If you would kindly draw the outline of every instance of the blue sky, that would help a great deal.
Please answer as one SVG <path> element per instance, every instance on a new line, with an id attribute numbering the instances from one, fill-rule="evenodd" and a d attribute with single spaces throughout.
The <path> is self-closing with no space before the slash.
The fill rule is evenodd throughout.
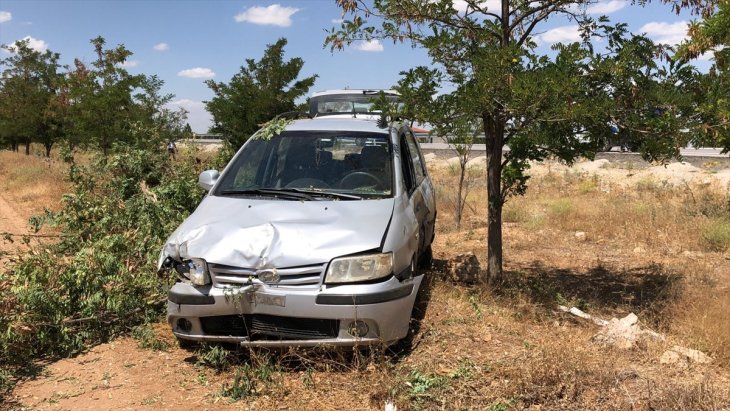
<path id="1" fill-rule="evenodd" d="M 164 92 L 175 94 L 174 105 L 186 108 L 190 112 L 189 121 L 194 131 L 205 132 L 210 124 L 210 117 L 205 111 L 203 102 L 213 95 L 203 83 L 205 79 L 228 82 L 247 58 L 260 58 L 266 46 L 285 36 L 290 41 L 285 50 L 288 58 L 301 57 L 305 62 L 301 75 L 319 74 L 312 91 L 346 87 L 359 88 L 388 88 L 399 79 L 398 73 L 416 65 L 429 65 L 429 59 L 423 50 L 386 42 L 354 45 L 345 50 L 332 53 L 323 46 L 325 30 L 332 27 L 341 16 L 334 0 L 276 1 L 207 0 L 0 0 L 0 44 L 8 44 L 30 36 L 31 45 L 39 49 L 47 48 L 61 54 L 63 64 L 72 64 L 74 57 L 88 63 L 94 60 L 94 52 L 89 40 L 99 35 L 105 37 L 109 48 L 121 43 L 134 53 L 126 66 L 131 73 L 156 74 L 165 81 Z M 613 22 L 626 22 L 634 33 L 644 32 L 657 41 L 676 43 L 685 36 L 687 22 L 693 18 L 689 14 L 675 15 L 668 6 L 656 2 L 646 7 L 633 6 L 622 0 L 598 1 L 589 11 L 595 14 L 607 14 Z M 540 27 L 537 39 L 542 51 L 547 51 L 550 44 L 557 41 L 570 41 L 576 38 L 575 26 L 563 19 L 552 19 Z M 705 68 L 710 64 L 706 59 L 696 64 Z M 463 7 L 463 2 L 455 0 L 455 8 Z"/>

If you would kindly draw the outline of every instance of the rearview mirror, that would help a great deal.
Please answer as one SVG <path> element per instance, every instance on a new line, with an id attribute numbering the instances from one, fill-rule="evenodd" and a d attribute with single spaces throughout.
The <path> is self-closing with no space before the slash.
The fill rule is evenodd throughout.
<path id="1" fill-rule="evenodd" d="M 216 182 L 220 174 L 217 170 L 207 170 L 200 173 L 198 181 L 199 185 L 206 191 L 210 191 L 210 190 Z"/>

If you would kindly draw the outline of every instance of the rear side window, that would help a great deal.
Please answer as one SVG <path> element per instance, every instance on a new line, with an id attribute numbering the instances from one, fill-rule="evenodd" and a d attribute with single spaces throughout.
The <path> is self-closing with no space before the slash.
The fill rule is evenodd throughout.
<path id="1" fill-rule="evenodd" d="M 422 182 L 425 177 L 425 162 L 424 162 L 414 137 L 409 131 L 405 136 L 408 146 L 409 155 L 413 166 L 415 177 L 415 182 L 417 186 Z"/>
<path id="2" fill-rule="evenodd" d="M 401 162 L 402 172 L 406 189 L 409 195 L 414 191 L 415 185 L 415 179 L 409 144 L 407 142 L 405 134 L 401 134 L 400 138 L 401 158 Z"/>

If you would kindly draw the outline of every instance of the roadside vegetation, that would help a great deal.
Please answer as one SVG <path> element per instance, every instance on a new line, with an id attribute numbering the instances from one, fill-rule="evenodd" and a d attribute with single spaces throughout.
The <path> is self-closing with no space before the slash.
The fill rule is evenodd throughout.
<path id="1" fill-rule="evenodd" d="M 56 384 L 34 408 L 68 404 L 100 394 L 137 398 L 129 406 L 141 408 L 175 404 L 192 395 L 196 404 L 213 409 L 225 409 L 232 401 L 259 409 L 274 409 L 284 403 L 290 408 L 342 409 L 342 403 L 368 409 L 382 409 L 387 401 L 403 409 L 472 408 L 502 410 L 542 407 L 546 409 L 682 409 L 713 410 L 730 407 L 730 336 L 728 280 L 730 248 L 721 251 L 706 242 L 701 227 L 729 216 L 727 190 L 716 186 L 664 184 L 661 180 L 629 186 L 574 171 L 546 164 L 534 175 L 534 189 L 520 201 L 508 202 L 506 268 L 516 280 L 497 290 L 453 283 L 446 274 L 448 260 L 459 254 L 483 248 L 483 185 L 474 185 L 465 205 L 461 230 L 455 228 L 450 201 L 456 193 L 459 174 L 442 161 L 429 161 L 441 206 L 434 250 L 436 259 L 414 313 L 413 333 L 409 340 L 384 351 L 381 347 L 359 352 L 237 350 L 231 346 L 202 345 L 190 350 L 179 349 L 157 309 L 135 298 L 144 309 L 125 325 L 114 326 L 93 321 L 64 325 L 101 341 L 115 335 L 116 341 L 59 363 L 79 365 L 56 375 L 54 365 L 27 370 L 43 375 L 37 383 Z M 598 327 L 560 312 L 557 305 L 575 306 L 597 317 L 609 319 L 636 312 L 642 324 L 665 335 L 667 340 L 642 343 L 629 350 L 601 346 L 591 340 Z M 701 350 L 713 358 L 710 364 L 659 364 L 660 354 L 675 344 Z M 160 302 L 160 289 L 154 287 L 154 256 L 148 261 L 130 260 L 150 274 L 119 290 Z M 87 362 L 101 355 L 119 359 L 104 361 L 95 380 L 80 384 L 68 376 L 83 380 Z M 150 192 L 160 197 L 166 184 L 148 186 L 148 193 L 133 186 L 134 201 L 150 202 Z M 164 368 L 162 376 L 142 387 L 131 385 L 139 373 L 157 373 Z M 7 400 L 37 392 L 33 382 L 23 382 Z M 185 152 L 177 163 L 161 161 L 162 166 L 184 169 L 195 162 Z M 2 373 L 7 388 L 23 375 L 8 367 Z M 80 351 L 73 339 L 62 339 L 68 352 Z M 120 278 L 132 279 L 132 274 L 119 266 Z M 479 175 L 485 171 L 477 167 L 468 172 Z M 43 253 L 27 261 L 43 261 Z M 167 387 L 179 386 L 185 396 Z"/>

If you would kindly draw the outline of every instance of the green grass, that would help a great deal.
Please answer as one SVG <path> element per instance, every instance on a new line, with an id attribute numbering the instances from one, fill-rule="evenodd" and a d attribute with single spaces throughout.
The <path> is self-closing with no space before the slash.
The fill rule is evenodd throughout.
<path id="1" fill-rule="evenodd" d="M 548 206 L 550 212 L 553 216 L 558 217 L 565 217 L 571 215 L 576 212 L 576 207 L 574 203 L 571 199 L 561 198 L 552 201 Z"/>
<path id="2" fill-rule="evenodd" d="M 710 251 L 715 251 L 722 252 L 730 248 L 730 220 L 723 218 L 714 218 L 707 222 L 702 229 L 702 238 L 706 248 Z"/>

